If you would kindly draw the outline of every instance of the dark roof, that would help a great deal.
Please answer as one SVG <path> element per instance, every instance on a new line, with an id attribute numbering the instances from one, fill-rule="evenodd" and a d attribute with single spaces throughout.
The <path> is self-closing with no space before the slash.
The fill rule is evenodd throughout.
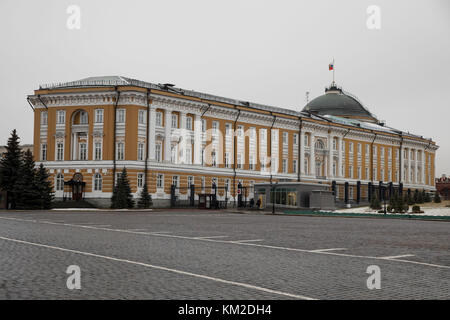
<path id="1" fill-rule="evenodd" d="M 320 115 L 328 115 L 342 117 L 365 117 L 372 118 L 376 121 L 375 116 L 368 110 L 367 110 L 357 98 L 339 88 L 333 85 L 325 90 L 325 94 L 314 99 L 307 104 L 303 110 Z"/>

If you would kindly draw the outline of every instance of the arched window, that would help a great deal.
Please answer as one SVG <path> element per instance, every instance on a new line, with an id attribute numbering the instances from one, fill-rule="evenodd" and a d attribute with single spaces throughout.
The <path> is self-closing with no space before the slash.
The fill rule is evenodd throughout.
<path id="1" fill-rule="evenodd" d="M 60 173 L 58 173 L 56 177 L 56 191 L 63 191 L 64 189 L 64 176 Z"/>
<path id="2" fill-rule="evenodd" d="M 315 143 L 315 148 L 318 149 L 324 149 L 324 144 L 322 140 L 317 140 Z"/>
<path id="3" fill-rule="evenodd" d="M 102 189 L 102 177 L 100 173 L 96 173 L 94 176 L 94 191 L 101 191 Z"/>

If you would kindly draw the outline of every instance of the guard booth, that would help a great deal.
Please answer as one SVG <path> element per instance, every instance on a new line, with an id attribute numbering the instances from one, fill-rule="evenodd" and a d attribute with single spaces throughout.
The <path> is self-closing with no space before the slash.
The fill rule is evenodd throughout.
<path id="1" fill-rule="evenodd" d="M 171 196 L 170 203 L 172 208 L 193 208 L 197 207 L 201 209 L 226 209 L 228 201 L 228 191 L 227 187 L 219 187 L 214 183 L 208 188 L 206 188 L 200 192 L 196 193 L 195 185 L 193 184 L 187 187 L 179 187 L 175 185 L 171 185 Z M 205 190 L 210 190 L 212 191 L 206 194 Z M 224 195 L 219 195 L 218 191 L 223 194 Z"/>
<path id="2" fill-rule="evenodd" d="M 70 200 L 79 201 L 84 199 L 85 188 L 86 184 L 83 180 L 83 175 L 82 177 L 81 173 L 76 173 L 71 180 L 67 181 L 64 181 L 64 186 L 63 201 Z"/>

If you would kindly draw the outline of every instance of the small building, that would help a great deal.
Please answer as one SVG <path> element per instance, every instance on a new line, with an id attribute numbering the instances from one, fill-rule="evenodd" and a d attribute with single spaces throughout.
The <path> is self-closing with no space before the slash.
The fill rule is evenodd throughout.
<path id="1" fill-rule="evenodd" d="M 334 210 L 336 206 L 335 201 L 335 196 L 331 189 L 330 185 L 326 184 L 298 182 L 281 182 L 273 184 L 264 183 L 255 185 L 255 199 L 261 203 L 260 207 L 265 208 L 272 207 L 274 203 L 276 208 L 294 209 L 297 208 L 304 208 L 319 210 L 319 209 L 328 210 Z"/>
<path id="2" fill-rule="evenodd" d="M 442 198 L 442 199 L 446 200 L 450 200 L 450 177 L 445 176 L 447 175 L 442 175 L 441 178 L 436 178 L 435 180 L 436 190 Z"/>

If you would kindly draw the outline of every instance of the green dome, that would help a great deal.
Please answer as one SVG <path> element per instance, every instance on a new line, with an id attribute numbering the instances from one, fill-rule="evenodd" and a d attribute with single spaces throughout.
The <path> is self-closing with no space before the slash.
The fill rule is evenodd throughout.
<path id="1" fill-rule="evenodd" d="M 318 97 L 309 102 L 304 108 L 303 111 L 309 112 L 320 115 L 328 115 L 349 118 L 359 119 L 373 122 L 377 122 L 377 120 L 373 114 L 362 105 L 362 103 L 357 100 L 357 98 L 346 92 L 334 85 L 329 86 L 331 87 L 325 89 L 325 94 Z"/>

